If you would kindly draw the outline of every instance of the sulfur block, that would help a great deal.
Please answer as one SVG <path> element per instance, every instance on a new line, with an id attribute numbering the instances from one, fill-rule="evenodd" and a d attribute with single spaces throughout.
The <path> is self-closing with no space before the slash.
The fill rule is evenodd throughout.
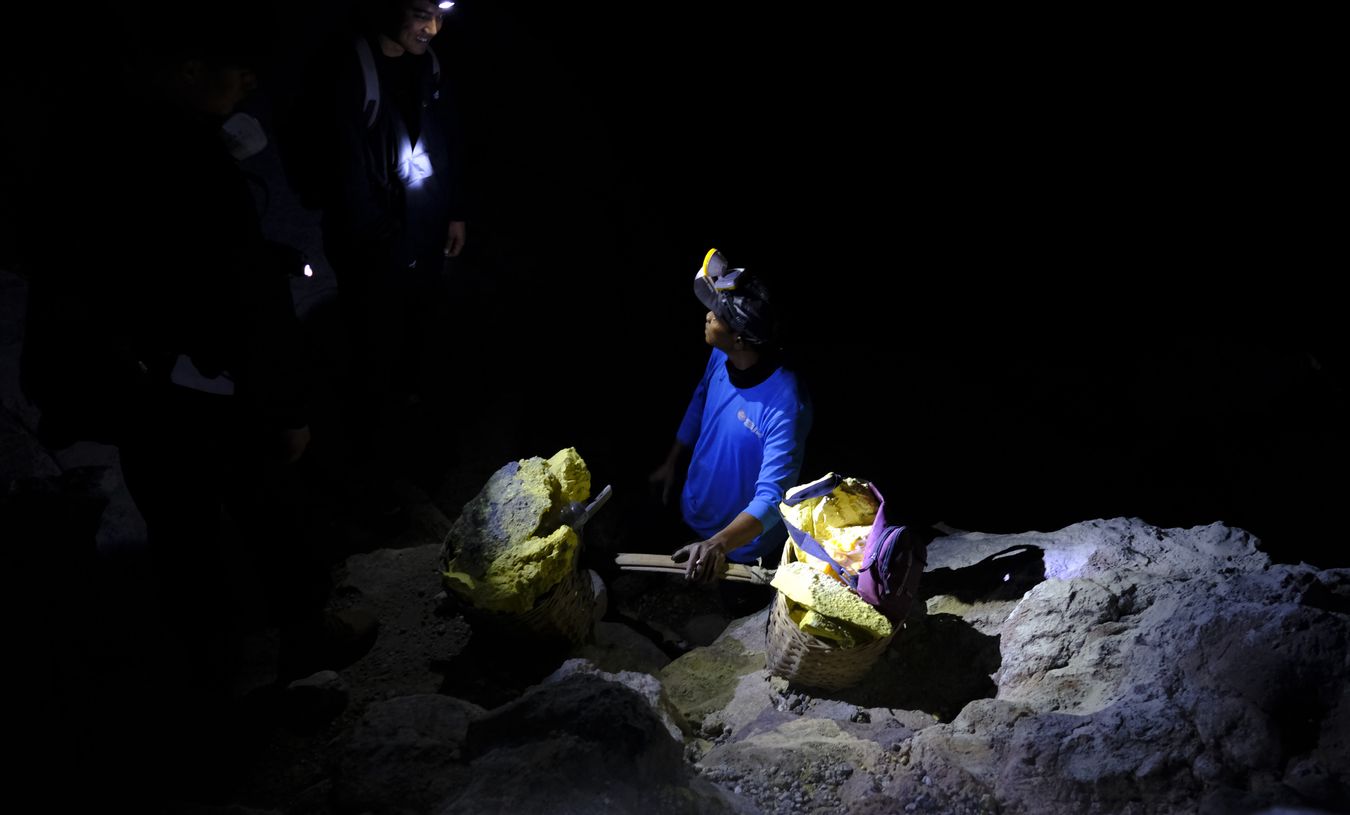
<path id="1" fill-rule="evenodd" d="M 846 478 L 829 494 L 820 498 L 808 499 L 793 507 L 781 504 L 779 510 L 786 520 L 809 534 L 818 541 L 834 560 L 855 573 L 861 567 L 866 543 L 879 505 L 866 482 L 855 478 Z M 800 549 L 796 549 L 797 557 L 819 570 L 838 578 L 833 567 Z M 800 487 L 787 491 L 789 497 Z"/>
<path id="2" fill-rule="evenodd" d="M 791 600 L 806 606 L 817 613 L 857 627 L 874 637 L 882 637 L 890 635 L 893 629 L 892 624 L 874 608 L 861 599 L 845 585 L 819 571 L 807 564 L 798 562 L 786 564 L 779 568 L 771 584 Z"/>
<path id="3" fill-rule="evenodd" d="M 507 464 L 492 475 L 480 493 L 468 502 L 450 529 L 442 546 L 441 561 L 445 586 L 477 608 L 520 614 L 529 610 L 540 597 L 560 581 L 575 565 L 579 542 L 575 531 L 558 523 L 559 509 L 572 500 L 583 500 L 589 493 L 590 475 L 576 450 L 567 448 L 548 460 L 535 457 Z M 565 489 L 559 473 L 568 481 Z"/>
<path id="4" fill-rule="evenodd" d="M 591 495 L 591 479 L 590 474 L 583 460 L 574 448 L 569 447 L 559 451 L 547 461 L 548 468 L 560 484 L 560 500 L 566 503 L 586 501 Z"/>

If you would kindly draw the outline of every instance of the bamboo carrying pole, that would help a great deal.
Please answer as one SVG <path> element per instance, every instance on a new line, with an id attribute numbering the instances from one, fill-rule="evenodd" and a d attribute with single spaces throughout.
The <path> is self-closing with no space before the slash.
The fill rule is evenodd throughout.
<path id="1" fill-rule="evenodd" d="M 623 570 L 653 572 L 682 575 L 686 573 L 686 564 L 675 562 L 669 555 L 632 553 L 621 553 L 616 556 L 616 564 Z M 727 563 L 719 579 L 767 585 L 772 578 L 773 572 L 759 567 L 733 563 Z"/>

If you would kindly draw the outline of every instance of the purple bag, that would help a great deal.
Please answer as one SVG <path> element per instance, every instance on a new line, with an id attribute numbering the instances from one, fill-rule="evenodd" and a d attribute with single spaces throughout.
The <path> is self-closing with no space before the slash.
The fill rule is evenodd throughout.
<path id="1" fill-rule="evenodd" d="M 868 484 L 879 505 L 872 528 L 865 546 L 862 564 L 856 574 L 835 561 L 813 537 L 784 519 L 784 524 L 793 540 L 801 549 L 833 565 L 836 570 L 863 600 L 876 608 L 893 623 L 902 622 L 917 595 L 919 581 L 926 564 L 926 547 L 930 537 L 906 526 L 888 524 L 885 515 L 885 500 L 874 485 Z M 830 474 L 808 485 L 783 502 L 789 506 L 795 506 L 803 501 L 828 495 L 844 480 L 842 476 Z"/>

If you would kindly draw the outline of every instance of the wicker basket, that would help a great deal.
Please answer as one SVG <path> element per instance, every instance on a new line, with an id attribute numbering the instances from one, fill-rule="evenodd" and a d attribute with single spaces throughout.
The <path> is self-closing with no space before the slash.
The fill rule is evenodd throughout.
<path id="1" fill-rule="evenodd" d="M 503 632 L 555 642 L 564 641 L 573 645 L 584 643 L 591 635 L 595 600 L 589 572 L 574 568 L 551 589 L 536 601 L 530 610 L 522 614 L 474 610 L 473 616 Z"/>
<path id="2" fill-rule="evenodd" d="M 842 646 L 805 633 L 793 622 L 788 611 L 788 601 L 781 591 L 775 594 L 767 626 L 767 667 L 771 673 L 801 685 L 824 690 L 839 690 L 855 684 L 863 678 L 891 643 L 895 634 L 856 646 Z M 791 563 L 791 542 L 785 545 L 780 565 Z"/>

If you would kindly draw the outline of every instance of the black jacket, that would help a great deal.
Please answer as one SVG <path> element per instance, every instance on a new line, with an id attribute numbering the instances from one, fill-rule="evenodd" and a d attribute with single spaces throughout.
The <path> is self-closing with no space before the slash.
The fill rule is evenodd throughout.
<path id="1" fill-rule="evenodd" d="M 322 198 L 325 245 L 372 251 L 401 267 L 416 259 L 438 255 L 444 245 L 450 220 L 464 220 L 466 207 L 462 130 L 445 71 L 436 76 L 431 55 L 406 54 L 393 60 L 381 55 L 377 40 L 367 40 L 378 69 L 380 91 L 375 122 L 368 123 L 365 76 L 354 39 L 347 39 L 331 45 L 318 59 L 313 77 L 321 77 L 318 120 L 327 123 L 313 138 L 331 138 L 331 143 L 314 145 L 331 155 Z M 431 176 L 412 186 L 400 178 L 399 169 L 409 142 L 403 134 L 416 136 L 416 146 L 431 164 Z M 414 87 L 396 88 L 398 82 L 416 83 Z M 414 119 L 405 126 L 403 108 Z M 412 99 L 412 105 L 400 106 L 399 99 Z"/>

